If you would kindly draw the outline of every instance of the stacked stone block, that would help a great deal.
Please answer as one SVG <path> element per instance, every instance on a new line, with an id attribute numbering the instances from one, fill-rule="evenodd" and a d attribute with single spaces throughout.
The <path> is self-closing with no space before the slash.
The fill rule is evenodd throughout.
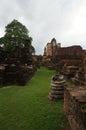
<path id="1" fill-rule="evenodd" d="M 63 99 L 64 97 L 64 92 L 65 80 L 63 75 L 58 75 L 60 74 L 56 75 L 53 77 L 52 76 L 51 85 L 51 90 L 49 94 L 49 99 L 55 101 L 57 101 L 59 99 Z"/>

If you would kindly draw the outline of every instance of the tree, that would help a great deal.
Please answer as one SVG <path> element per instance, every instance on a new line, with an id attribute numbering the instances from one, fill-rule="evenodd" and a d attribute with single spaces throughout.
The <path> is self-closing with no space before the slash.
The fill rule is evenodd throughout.
<path id="1" fill-rule="evenodd" d="M 29 33 L 28 29 L 21 23 L 16 20 L 14 20 L 5 27 L 7 29 L 5 31 L 6 33 L 3 38 L 4 49 L 8 51 L 13 51 L 16 47 L 17 45 L 19 48 L 23 48 L 25 43 L 25 40 L 29 40 L 28 39 L 32 41 L 32 39 L 33 38 L 29 37 L 28 33 Z"/>
<path id="2" fill-rule="evenodd" d="M 35 55 L 35 49 L 32 45 L 30 48 L 30 53 Z"/>

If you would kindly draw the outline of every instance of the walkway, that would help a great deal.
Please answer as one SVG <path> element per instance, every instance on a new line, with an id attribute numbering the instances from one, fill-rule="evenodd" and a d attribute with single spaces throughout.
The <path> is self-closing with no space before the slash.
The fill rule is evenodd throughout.
<path id="1" fill-rule="evenodd" d="M 15 86 L 10 86 L 2 88 L 0 88 L 0 130 L 62 130 L 63 126 L 63 102 L 59 101 L 60 102 L 55 102 L 49 101 L 48 96 L 50 89 L 50 83 L 52 75 L 56 74 L 55 73 L 54 71 L 51 71 L 44 68 L 40 68 L 36 73 L 35 75 L 27 85 L 23 87 Z"/>

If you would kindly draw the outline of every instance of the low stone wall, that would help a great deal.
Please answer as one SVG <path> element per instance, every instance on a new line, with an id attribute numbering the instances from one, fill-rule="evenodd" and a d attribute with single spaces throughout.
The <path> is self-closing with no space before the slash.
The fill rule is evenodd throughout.
<path id="1" fill-rule="evenodd" d="M 13 64 L 9 65 L 6 65 L 0 66 L 0 87 L 8 85 L 25 85 L 28 81 L 29 80 L 30 80 L 32 76 L 33 76 L 35 71 L 33 67 L 34 66 L 17 66 Z"/>
<path id="2" fill-rule="evenodd" d="M 65 129 L 66 130 L 86 130 L 86 86 L 76 86 L 78 87 L 65 88 L 64 93 L 64 109 L 67 120 L 67 125 Z"/>

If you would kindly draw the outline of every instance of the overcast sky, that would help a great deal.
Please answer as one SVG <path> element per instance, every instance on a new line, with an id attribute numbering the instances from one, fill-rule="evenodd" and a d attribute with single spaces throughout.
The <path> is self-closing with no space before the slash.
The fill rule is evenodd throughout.
<path id="1" fill-rule="evenodd" d="M 43 54 L 44 45 L 45 47 L 48 41 L 49 43 L 53 37 L 55 37 L 57 41 L 61 43 L 64 48 L 64 46 L 77 45 L 81 45 L 85 50 L 86 48 L 86 0 L 0 0 L 0 37 L 4 36 L 5 26 L 14 19 L 16 19 L 22 23 L 28 28 L 29 32 L 29 34 L 33 39 L 32 45 L 34 46 L 36 50 L 36 54 Z"/>

